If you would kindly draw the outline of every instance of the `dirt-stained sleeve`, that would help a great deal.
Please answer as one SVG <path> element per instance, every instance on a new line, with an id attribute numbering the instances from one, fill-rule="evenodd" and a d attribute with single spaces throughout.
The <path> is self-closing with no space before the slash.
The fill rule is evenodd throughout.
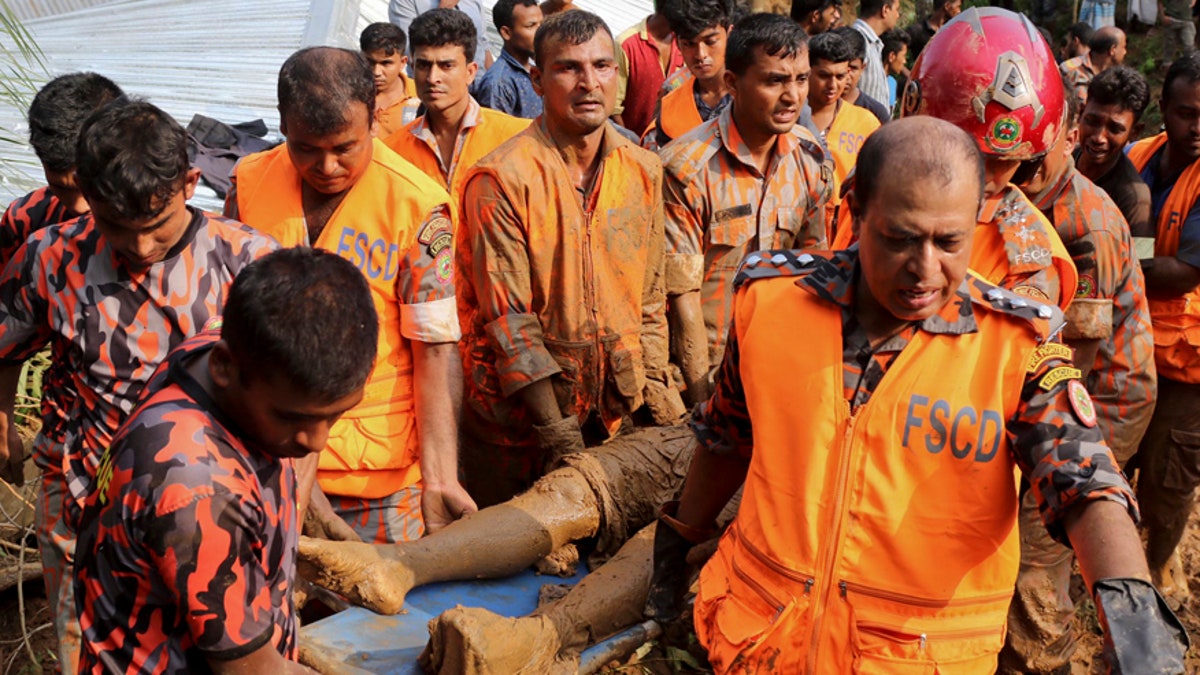
<path id="1" fill-rule="evenodd" d="M 1008 422 L 1006 430 L 1015 461 L 1030 484 L 1044 522 L 1052 537 L 1069 546 L 1062 518 L 1074 507 L 1090 501 L 1105 499 L 1117 502 L 1126 508 L 1134 520 L 1138 520 L 1138 509 L 1130 487 L 1108 447 L 1104 444 L 1100 428 L 1096 426 L 1096 408 L 1079 378 L 1079 371 L 1065 360 L 1049 359 L 1027 375 L 1017 410 Z"/>
<path id="2" fill-rule="evenodd" d="M 527 254 L 528 232 L 496 177 L 491 172 L 481 171 L 469 178 L 464 190 L 463 203 L 472 206 L 464 210 L 462 240 L 471 248 L 472 268 L 461 272 L 469 275 L 479 304 L 478 312 L 494 354 L 501 392 L 507 397 L 531 384 L 562 371 L 545 346 L 540 321 L 533 312 L 529 262 Z"/>
<path id="3" fill-rule="evenodd" d="M 668 326 L 666 316 L 665 262 L 665 244 L 661 173 L 656 171 L 652 183 L 652 194 L 649 201 L 652 206 L 650 230 L 647 243 L 646 268 L 642 301 L 642 319 L 641 342 L 646 377 L 667 383 L 667 369 L 669 357 L 668 340 Z"/>
<path id="4" fill-rule="evenodd" d="M 417 230 L 417 235 L 401 261 L 396 284 L 401 313 L 401 334 L 409 339 L 431 344 L 457 342 L 461 335 L 456 306 L 453 272 L 453 228 L 450 209 L 445 203 L 433 208 Z"/>
<path id="5" fill-rule="evenodd" d="M 1066 311 L 1067 324 L 1063 334 L 1063 338 L 1086 340 L 1111 338 L 1113 330 L 1114 299 L 1120 291 L 1121 270 L 1120 240 L 1113 237 L 1110 232 L 1098 229 L 1091 229 L 1082 237 L 1066 246 L 1079 274 L 1074 298 Z M 1107 217 L 1120 219 L 1122 232 L 1126 227 L 1124 220 L 1113 206 L 1105 211 Z"/>
<path id="6" fill-rule="evenodd" d="M 710 399 L 694 408 L 689 424 L 699 443 L 707 450 L 716 454 L 735 454 L 749 460 L 753 451 L 753 439 L 752 426 L 740 373 L 740 357 L 735 315 L 732 322 L 723 358 L 716 377 L 715 391 Z"/>
<path id="7" fill-rule="evenodd" d="M 673 296 L 700 290 L 704 271 L 704 243 L 707 206 L 706 195 L 696 188 L 688 178 L 679 174 L 684 173 L 691 177 L 698 177 L 701 168 L 689 164 L 686 171 L 681 170 L 678 161 L 669 161 L 663 166 L 663 208 L 666 243 L 665 270 L 665 288 L 667 295 Z"/>

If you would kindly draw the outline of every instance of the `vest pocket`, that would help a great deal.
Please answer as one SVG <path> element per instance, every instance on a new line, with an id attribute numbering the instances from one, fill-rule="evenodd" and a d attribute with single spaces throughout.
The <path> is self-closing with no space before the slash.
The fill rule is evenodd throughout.
<path id="1" fill-rule="evenodd" d="M 853 673 L 857 675 L 963 675 L 994 672 L 997 655 L 1003 644 L 1005 612 L 1010 596 L 945 601 L 936 603 L 917 598 L 909 605 L 899 595 L 880 591 L 877 597 L 871 597 L 872 589 L 849 587 L 851 591 L 846 597 L 851 604 L 852 630 L 851 642 L 854 660 Z M 933 616 L 935 610 L 944 616 Z"/>
<path id="2" fill-rule="evenodd" d="M 701 575 L 701 587 L 697 597 L 697 630 L 708 650 L 710 661 L 717 672 L 733 670 L 740 672 L 795 672 L 800 668 L 809 636 L 808 615 L 811 584 L 784 581 L 761 566 L 758 561 L 740 552 L 719 552 L 714 558 L 715 566 Z"/>

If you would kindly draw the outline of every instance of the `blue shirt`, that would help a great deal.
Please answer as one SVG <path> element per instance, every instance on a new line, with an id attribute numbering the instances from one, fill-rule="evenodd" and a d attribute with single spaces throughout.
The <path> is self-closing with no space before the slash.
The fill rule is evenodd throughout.
<path id="1" fill-rule="evenodd" d="M 1157 228 L 1158 219 L 1166 200 L 1176 183 L 1182 172 L 1172 176 L 1162 177 L 1157 174 L 1162 154 L 1165 149 L 1165 144 L 1150 159 L 1139 174 L 1151 191 L 1151 217 Z M 1178 248 L 1175 258 L 1194 267 L 1200 268 L 1200 202 L 1194 202 L 1190 208 L 1181 229 Z"/>
<path id="2" fill-rule="evenodd" d="M 484 106 L 516 117 L 534 119 L 543 112 L 543 102 L 534 89 L 528 70 L 506 51 L 502 49 L 499 59 L 478 79 L 473 93 L 477 101 Z"/>

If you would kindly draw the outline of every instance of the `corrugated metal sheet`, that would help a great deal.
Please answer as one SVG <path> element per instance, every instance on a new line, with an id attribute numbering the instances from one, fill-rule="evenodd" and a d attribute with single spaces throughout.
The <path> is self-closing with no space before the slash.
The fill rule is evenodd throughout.
<path id="1" fill-rule="evenodd" d="M 54 16 L 111 2 L 113 0 L 5 0 L 5 4 L 9 7 L 15 17 L 23 21 L 46 16 Z"/>
<path id="2" fill-rule="evenodd" d="M 273 130 L 278 128 L 275 89 L 278 68 L 290 53 L 309 44 L 329 44 L 356 48 L 358 32 L 370 22 L 387 20 L 387 0 L 145 0 L 7 0 L 13 7 L 42 8 L 43 14 L 24 23 L 46 56 L 49 73 L 33 75 L 39 83 L 63 73 L 90 69 L 112 78 L 131 94 L 145 97 L 186 124 L 196 112 L 232 123 L 262 117 Z M 0 166 L 0 203 L 5 203 L 43 181 L 40 166 L 29 147 L 0 144 L 0 160 L 17 171 Z M 580 0 L 578 5 L 602 15 L 616 34 L 649 13 L 651 0 Z M 0 128 L 26 138 L 25 111 L 0 102 Z M 501 44 L 489 22 L 494 52 Z M 485 0 L 485 16 L 490 19 L 492 0 Z M 200 202 L 207 207 L 217 206 L 211 198 Z"/>

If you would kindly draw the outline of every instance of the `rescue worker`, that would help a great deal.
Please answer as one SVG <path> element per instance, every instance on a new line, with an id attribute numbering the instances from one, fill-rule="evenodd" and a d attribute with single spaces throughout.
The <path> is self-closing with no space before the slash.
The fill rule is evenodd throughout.
<path id="1" fill-rule="evenodd" d="M 647 149 L 656 150 L 694 128 L 718 115 L 732 100 L 724 77 L 726 45 L 733 22 L 733 8 L 730 0 L 672 0 L 662 8 L 677 42 L 685 67 L 665 81 L 652 124 L 643 132 L 641 144 Z"/>
<path id="2" fill-rule="evenodd" d="M 46 590 L 59 640 L 56 656 L 63 672 L 76 672 L 81 639 L 72 581 L 76 536 L 88 524 L 80 522 L 79 505 L 91 488 L 99 458 L 132 409 L 148 379 L 170 350 L 196 333 L 222 311 L 232 279 L 253 260 L 276 248 L 276 243 L 239 223 L 207 215 L 186 205 L 199 180 L 200 170 L 189 167 L 187 133 L 167 114 L 147 102 L 116 100 L 96 110 L 79 129 L 73 173 L 77 187 L 88 205 L 86 216 L 36 230 L 8 263 L 0 283 L 0 436 L 6 440 L 3 462 L 13 479 L 20 479 L 24 453 L 12 414 L 23 362 L 49 344 L 52 362 L 43 378 L 42 425 L 33 443 L 33 460 L 42 473 L 35 516 Z"/>
<path id="3" fill-rule="evenodd" d="M 280 70 L 278 90 L 281 128 L 286 144 L 245 158 L 236 166 L 226 209 L 287 246 L 312 246 L 331 251 L 355 264 L 368 279 L 379 316 L 379 355 L 362 400 L 333 427 L 315 474 L 320 490 L 312 490 L 315 520 L 342 536 L 329 507 L 367 541 L 389 542 L 414 539 L 474 510 L 474 504 L 457 480 L 457 427 L 461 377 L 456 343 L 460 336 L 454 292 L 452 211 L 446 190 L 371 136 L 374 93 L 369 66 L 360 53 L 332 48 L 308 48 L 291 55 Z M 301 466 L 301 496 L 308 494 L 313 467 Z"/>
<path id="4" fill-rule="evenodd" d="M 666 227 L 666 290 L 669 306 L 672 359 L 682 372 L 688 404 L 703 402 L 710 395 L 712 370 L 719 364 L 728 332 L 733 274 L 748 253 L 766 248 L 826 248 L 824 210 L 831 183 L 820 146 L 808 130 L 797 123 L 808 83 L 808 39 L 802 28 L 781 15 L 758 14 L 739 21 L 728 42 L 725 77 L 734 102 L 719 115 L 660 149 L 664 176 L 664 208 Z"/>
<path id="5" fill-rule="evenodd" d="M 371 65 L 376 91 L 376 100 L 374 112 L 374 133 L 381 138 L 385 138 L 415 119 L 421 102 L 418 98 L 415 83 L 404 74 L 409 61 L 406 53 L 407 41 L 404 31 L 393 24 L 382 22 L 370 24 L 360 35 L 360 50 Z"/>
<path id="6" fill-rule="evenodd" d="M 1113 26 L 1106 26 L 1095 31 L 1088 41 L 1088 52 L 1084 55 L 1066 60 L 1059 67 L 1063 81 L 1070 89 L 1081 109 L 1086 104 L 1088 84 L 1099 74 L 1112 67 L 1121 65 L 1126 54 L 1126 36 L 1122 30 Z"/>
<path id="7" fill-rule="evenodd" d="M 602 20 L 587 11 L 571 11 L 548 17 L 535 35 L 534 83 L 543 96 L 544 113 L 536 122 L 475 165 L 466 179 L 463 202 L 474 206 L 463 213 L 457 263 L 466 338 L 463 345 L 467 401 L 463 411 L 463 467 L 468 489 L 479 505 L 497 504 L 525 489 L 560 458 L 614 434 L 624 417 L 647 404 L 657 423 L 671 422 L 685 411 L 669 378 L 664 286 L 661 166 L 657 157 L 626 141 L 607 120 L 614 104 L 617 74 L 613 38 Z"/>
<path id="8" fill-rule="evenodd" d="M 1139 237 L 1148 239 L 1152 243 L 1155 226 L 1151 221 L 1151 202 L 1149 189 L 1123 150 L 1140 134 L 1142 116 L 1150 100 L 1149 86 L 1144 76 L 1130 67 L 1120 66 L 1105 71 L 1092 80 L 1088 88 L 1088 103 L 1082 108 L 1079 126 L 1080 138 L 1074 157 L 1078 170 L 1110 196 L 1122 212 L 1137 243 Z"/>
<path id="9" fill-rule="evenodd" d="M 834 191 L 830 206 L 835 207 L 840 202 L 839 189 L 853 168 L 859 150 L 866 137 L 881 126 L 879 120 L 866 109 L 844 101 L 842 97 L 848 76 L 849 62 L 854 57 L 850 45 L 834 31 L 813 37 L 808 48 L 812 71 L 807 99 L 812 111 L 812 119 L 822 136 L 833 160 Z"/>
<path id="10" fill-rule="evenodd" d="M 425 114 L 385 139 L 385 144 L 450 192 L 452 205 L 458 209 L 464 179 L 469 169 L 484 156 L 529 125 L 529 121 L 512 117 L 501 112 L 482 108 L 467 91 L 476 74 L 476 64 L 467 57 L 474 52 L 474 28 L 468 16 L 456 10 L 438 8 L 422 14 L 411 23 L 409 37 L 413 52 L 414 77 Z"/>
<path id="11" fill-rule="evenodd" d="M 1049 46 L 1025 16 L 994 7 L 969 8 L 941 27 L 915 62 L 901 105 L 901 116 L 929 115 L 949 121 L 971 134 L 984 155 L 987 179 L 971 256 L 971 269 L 989 281 L 1022 295 L 1066 309 L 1074 295 L 1076 270 L 1052 225 L 1015 186 L 1031 178 L 1063 125 L 1064 92 Z M 846 231 L 846 216 L 839 213 L 839 233 Z"/>
<path id="12" fill-rule="evenodd" d="M 1067 120 L 1034 177 L 1020 187 L 1054 224 L 1079 273 L 1073 301 L 1066 312 L 1062 354 L 1073 361 L 1095 404 L 1099 428 L 1119 465 L 1124 467 L 1137 450 L 1154 408 L 1156 384 L 1153 356 L 1153 339 L 1143 277 L 1134 254 L 1129 228 L 1111 198 L 1074 168 L 1072 155 L 1078 135 L 1075 101 L 1067 93 Z M 1069 668 L 1075 644 L 1072 622 L 1075 607 L 1069 594 L 1074 557 L 1071 550 L 1053 541 L 1040 523 L 1036 499 L 1028 490 L 1022 497 L 1020 518 L 1022 559 L 1008 621 L 1009 630 L 1000 659 L 1001 673 L 1056 673 Z"/>
<path id="13" fill-rule="evenodd" d="M 146 387 L 143 400 L 103 454 L 95 492 L 88 497 L 84 520 L 92 525 L 80 533 L 77 590 L 84 641 L 81 673 L 144 672 L 290 673 L 311 672 L 295 663 L 298 622 L 292 593 L 298 535 L 293 459 L 321 451 L 334 420 L 358 402 L 376 356 L 377 320 L 368 285 L 354 266 L 326 251 L 294 248 L 278 251 L 248 266 L 233 283 L 219 330 L 207 330 L 174 349 Z"/>
<path id="14" fill-rule="evenodd" d="M 1031 483 L 1046 525 L 1055 539 L 1072 543 L 1107 635 L 1114 668 L 1122 672 L 1182 673 L 1187 634 L 1151 584 L 1138 541 L 1135 500 L 1096 426 L 1095 408 L 1069 361 L 1046 342 L 1063 326 L 1061 311 L 989 284 L 968 270 L 974 222 L 986 178 L 975 140 L 942 119 L 917 118 L 886 125 L 863 144 L 854 191 L 847 196 L 859 234 L 859 247 L 831 254 L 782 251 L 751 255 L 738 278 L 731 335 L 714 396 L 692 414 L 698 444 L 679 502 L 666 504 L 655 533 L 655 570 L 646 609 L 651 619 L 677 616 L 688 581 L 685 558 L 693 543 L 706 539 L 728 499 L 745 483 L 738 512 L 700 575 L 693 622 L 715 672 L 889 672 L 936 669 L 951 663 L 958 672 L 993 673 L 1018 564 L 1018 492 L 1012 475 L 1018 466 Z"/>
<path id="15" fill-rule="evenodd" d="M 79 128 L 91 113 L 105 104 L 124 95 L 121 89 L 109 79 L 96 73 L 80 72 L 57 76 L 38 91 L 28 110 L 29 141 L 43 169 L 47 184 L 13 201 L 0 219 L 0 268 L 6 265 L 30 234 L 47 226 L 72 219 L 88 212 L 87 202 L 79 191 L 75 174 L 77 140 Z M 5 476 L 11 480 L 21 481 L 19 476 Z"/>
<path id="16" fill-rule="evenodd" d="M 1200 475 L 1200 358 L 1195 336 L 1200 329 L 1200 167 L 1200 135 L 1196 128 L 1196 111 L 1200 109 L 1200 54 L 1193 53 L 1172 62 L 1164 81 L 1161 99 L 1165 132 L 1134 144 L 1128 155 L 1151 190 L 1152 217 L 1157 227 L 1152 258 L 1142 258 L 1154 336 L 1159 395 L 1155 410 L 1137 457 L 1139 501 L 1142 505 L 1147 536 L 1147 557 L 1156 583 L 1165 595 L 1178 603 L 1189 596 L 1187 578 L 1176 550 L 1191 512 Z"/>

